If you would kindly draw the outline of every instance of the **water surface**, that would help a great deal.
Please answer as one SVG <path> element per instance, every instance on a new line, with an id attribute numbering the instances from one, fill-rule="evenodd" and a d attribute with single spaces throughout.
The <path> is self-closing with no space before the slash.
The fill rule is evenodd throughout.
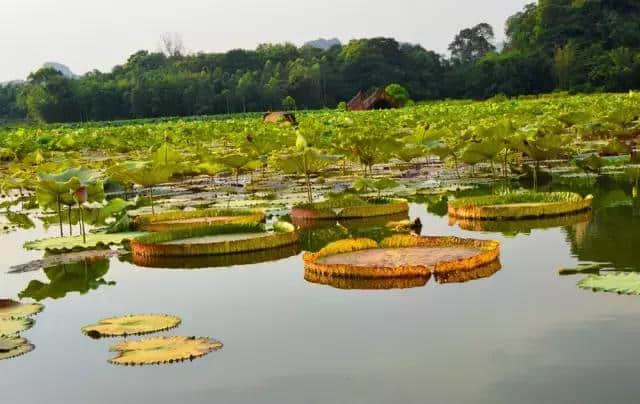
<path id="1" fill-rule="evenodd" d="M 382 290 L 342 289 L 305 281 L 301 256 L 295 248 L 271 262 L 193 270 L 142 268 L 117 257 L 97 268 L 72 268 L 8 275 L 9 266 L 40 257 L 41 253 L 21 251 L 22 242 L 43 236 L 41 227 L 1 236 L 4 269 L 0 271 L 0 296 L 15 298 L 30 287 L 46 306 L 32 329 L 22 334 L 37 346 L 33 353 L 0 363 L 0 402 L 9 403 L 279 403 L 635 403 L 639 395 L 640 351 L 635 349 L 639 335 L 640 297 L 598 294 L 576 288 L 581 276 L 560 277 L 557 269 L 584 261 L 610 262 L 619 270 L 640 269 L 640 214 L 629 187 L 606 183 L 597 185 L 594 215 L 575 221 L 547 223 L 539 229 L 533 224 L 483 232 L 464 230 L 441 215 L 441 201 L 412 204 L 410 215 L 422 219 L 424 234 L 498 239 L 502 243 L 501 270 L 485 278 L 464 283 L 408 282 L 415 288 Z M 165 366 L 121 367 L 107 363 L 109 346 L 119 339 L 92 340 L 81 333 L 80 328 L 101 318 L 129 313 L 166 313 L 181 316 L 182 326 L 162 334 L 209 336 L 224 342 L 224 349 L 192 362 Z"/>

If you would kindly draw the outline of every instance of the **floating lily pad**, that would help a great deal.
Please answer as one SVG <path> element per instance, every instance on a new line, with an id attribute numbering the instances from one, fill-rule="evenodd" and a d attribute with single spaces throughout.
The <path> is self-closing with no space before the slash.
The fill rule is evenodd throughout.
<path id="1" fill-rule="evenodd" d="M 15 335 L 31 328 L 33 324 L 33 319 L 0 319 L 0 337 L 7 337 Z"/>
<path id="2" fill-rule="evenodd" d="M 195 359 L 222 348 L 223 344 L 210 338 L 202 338 L 177 336 L 175 337 L 159 337 L 127 342 L 116 345 L 111 348 L 111 352 L 118 352 L 117 356 L 109 360 L 110 363 L 121 365 L 144 365 L 163 364 Z"/>
<path id="3" fill-rule="evenodd" d="M 32 351 L 36 347 L 32 344 L 29 341 L 23 338 L 16 337 L 10 338 L 6 338 L 2 337 L 4 338 L 0 338 L 0 360 L 10 359 L 27 353 Z"/>
<path id="4" fill-rule="evenodd" d="M 67 237 L 43 239 L 28 242 L 24 244 L 24 248 L 31 250 L 44 250 L 58 252 L 92 249 L 98 247 L 106 247 L 110 245 L 117 245 L 147 234 L 143 232 L 128 232 L 124 233 L 107 234 L 103 233 L 91 233 L 86 235 L 86 243 L 83 243 L 82 236 Z"/>
<path id="5" fill-rule="evenodd" d="M 163 331 L 176 327 L 181 323 L 181 319 L 176 316 L 151 314 L 153 315 L 133 315 L 109 318 L 101 320 L 98 324 L 89 325 L 82 328 L 82 332 L 93 338 L 110 337 L 133 335 L 140 335 Z"/>
<path id="6" fill-rule="evenodd" d="M 603 276 L 593 275 L 589 276 L 578 283 L 578 286 L 583 289 L 590 289 L 599 292 L 606 292 L 630 295 L 640 295 L 640 274 L 636 273 L 613 273 L 615 274 L 601 275 Z"/>
<path id="7" fill-rule="evenodd" d="M 126 250 L 113 250 L 106 248 L 108 249 L 104 249 L 83 251 L 60 254 L 54 254 L 46 256 L 41 259 L 37 259 L 24 264 L 15 265 L 11 267 L 10 274 L 37 271 L 43 268 L 47 268 L 59 265 L 70 264 L 74 264 L 79 262 L 88 260 L 92 261 L 109 258 L 126 253 Z"/>
<path id="8" fill-rule="evenodd" d="M 18 319 L 30 317 L 42 311 L 44 307 L 43 305 L 35 303 L 36 304 L 23 304 L 12 300 L 4 299 L 0 299 L 0 319 Z"/>

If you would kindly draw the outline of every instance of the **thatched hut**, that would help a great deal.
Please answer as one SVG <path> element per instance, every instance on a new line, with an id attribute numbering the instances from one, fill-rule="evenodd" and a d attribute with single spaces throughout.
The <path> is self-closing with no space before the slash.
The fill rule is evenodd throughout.
<path id="1" fill-rule="evenodd" d="M 366 94 L 361 91 L 347 104 L 347 109 L 350 111 L 362 111 L 366 110 L 389 109 L 397 108 L 400 106 L 397 101 L 384 90 L 382 89 L 378 89 L 368 94 Z"/>
<path id="2" fill-rule="evenodd" d="M 295 126 L 299 125 L 293 113 L 283 112 L 268 112 L 263 115 L 263 122 L 268 123 L 275 123 L 288 122 Z"/>

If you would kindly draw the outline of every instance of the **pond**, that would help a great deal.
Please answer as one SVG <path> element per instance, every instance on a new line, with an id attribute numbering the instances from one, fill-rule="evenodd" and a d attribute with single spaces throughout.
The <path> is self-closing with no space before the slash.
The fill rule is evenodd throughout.
<path id="1" fill-rule="evenodd" d="M 35 297 L 45 305 L 33 328 L 21 334 L 37 346 L 31 354 L 0 362 L 0 401 L 4 403 L 135 403 L 211 403 L 427 403 L 635 403 L 639 394 L 640 351 L 635 349 L 639 335 L 640 297 L 582 291 L 575 285 L 584 275 L 560 276 L 557 269 L 585 262 L 606 262 L 618 270 L 640 270 L 640 209 L 629 185 L 602 179 L 589 190 L 595 194 L 593 214 L 566 221 L 517 224 L 480 231 L 465 230 L 442 214 L 442 200 L 432 199 L 411 203 L 410 217 L 422 219 L 424 235 L 452 235 L 501 241 L 501 267 L 465 283 L 424 281 L 389 284 L 407 289 L 384 289 L 385 285 L 348 282 L 332 286 L 306 281 L 299 248 L 288 248 L 288 253 L 225 261 L 197 262 L 171 262 L 138 268 L 125 257 L 9 275 L 8 267 L 41 257 L 42 253 L 22 251 L 23 242 L 44 236 L 41 225 L 0 236 L 4 254 L 0 280 L 0 298 Z M 169 313 L 182 318 L 180 327 L 158 335 L 208 336 L 223 342 L 223 349 L 191 362 L 147 367 L 126 367 L 109 364 L 109 347 L 122 339 L 92 340 L 79 329 L 102 318 L 133 313 Z M 334 233 L 329 228 L 302 237 L 307 248 Z"/>

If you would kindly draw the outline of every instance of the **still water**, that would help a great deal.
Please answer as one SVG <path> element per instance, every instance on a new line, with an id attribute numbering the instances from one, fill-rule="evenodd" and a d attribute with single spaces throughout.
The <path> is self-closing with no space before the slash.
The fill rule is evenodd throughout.
<path id="1" fill-rule="evenodd" d="M 640 270 L 640 210 L 629 185 L 603 180 L 589 189 L 596 197 L 593 215 L 557 223 L 534 223 L 484 231 L 464 230 L 442 215 L 443 200 L 431 199 L 412 204 L 410 215 L 423 220 L 423 234 L 499 239 L 502 269 L 489 277 L 459 284 L 439 284 L 433 277 L 422 287 L 387 290 L 339 289 L 306 281 L 300 253 L 295 249 L 266 263 L 188 270 L 137 267 L 121 258 L 84 267 L 6 275 L 10 266 L 41 257 L 39 253 L 21 251 L 22 242 L 43 236 L 41 228 L 1 236 L 3 256 L 0 272 L 0 297 L 35 296 L 46 306 L 32 329 L 21 334 L 37 346 L 32 353 L 0 363 L 0 403 L 405 403 L 636 403 L 640 394 L 640 350 L 636 349 L 640 334 L 640 297 L 595 293 L 578 289 L 576 283 L 583 275 L 560 277 L 557 269 L 586 261 L 609 262 L 619 270 Z M 92 340 L 81 333 L 79 328 L 105 317 L 129 313 L 169 313 L 182 317 L 181 327 L 161 334 L 209 336 L 224 342 L 224 349 L 192 362 L 162 366 L 120 367 L 107 363 L 109 347 L 119 339 Z M 192 262 L 185 266 L 196 268 L 220 263 Z M 320 238 L 307 233 L 307 248 Z M 165 266 L 180 267 L 177 262 Z"/>

